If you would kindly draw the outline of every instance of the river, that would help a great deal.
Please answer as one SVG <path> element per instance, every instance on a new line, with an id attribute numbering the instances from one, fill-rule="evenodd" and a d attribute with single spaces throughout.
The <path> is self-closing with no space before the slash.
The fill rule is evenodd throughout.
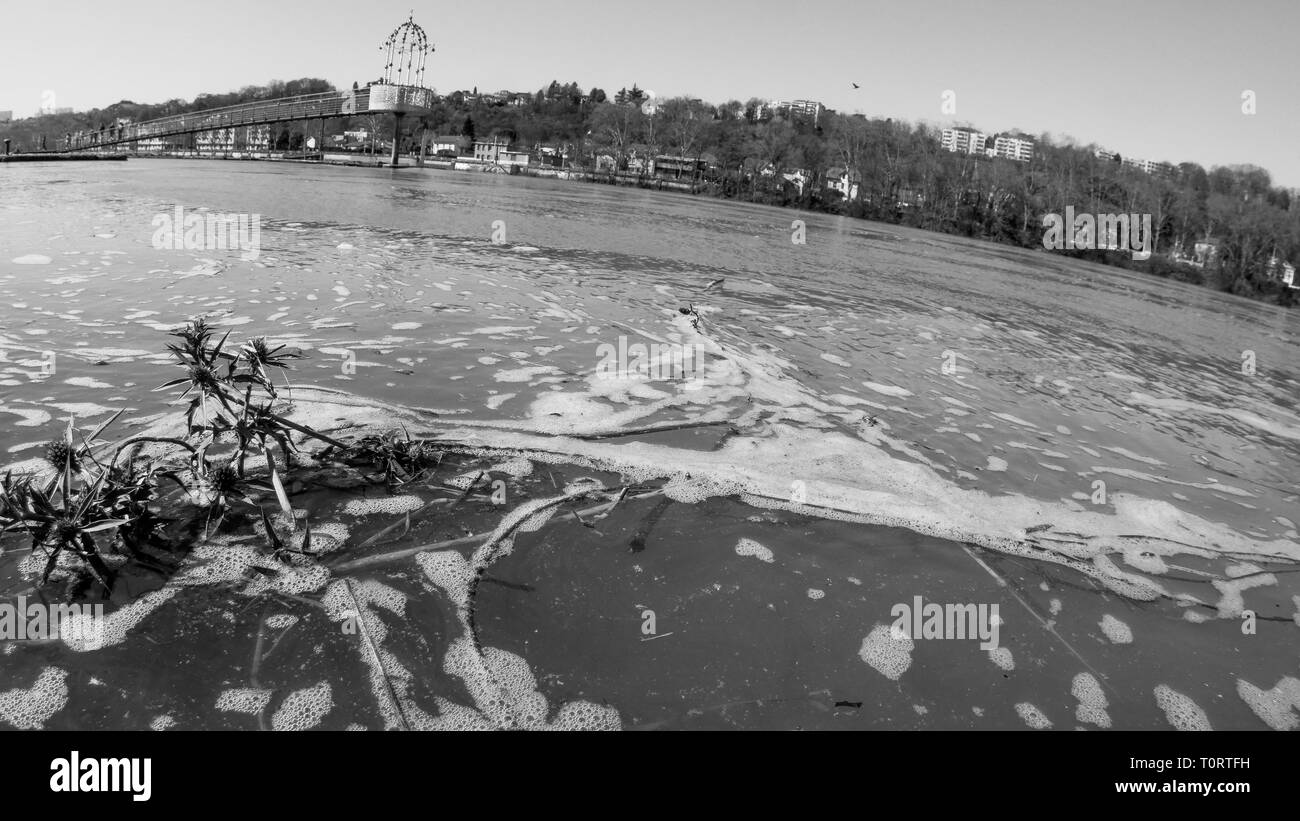
<path id="1" fill-rule="evenodd" d="M 149 424 L 170 415 L 168 331 L 197 315 L 236 340 L 262 335 L 308 354 L 287 376 L 295 388 L 326 387 L 322 407 L 369 420 L 419 407 L 430 424 L 523 455 L 554 442 L 564 458 L 494 466 L 510 479 L 510 500 L 444 511 L 400 538 L 417 545 L 493 528 L 505 511 L 583 476 L 669 479 L 666 509 L 644 499 L 593 523 L 553 522 L 521 537 L 477 598 L 489 683 L 476 679 L 455 616 L 462 568 L 442 550 L 275 595 L 231 575 L 206 585 L 128 573 L 107 601 L 120 618 L 95 647 L 8 642 L 0 659 L 0 720 L 56 728 L 275 727 L 503 726 L 491 686 L 508 693 L 510 724 L 650 728 L 1297 727 L 1300 511 L 1300 314 L 1207 290 L 1031 251 L 849 219 L 675 194 L 484 174 L 246 162 L 136 160 L 120 163 L 0 166 L 0 449 L 27 466 L 72 414 L 84 431 L 118 409 Z M 977 639 L 890 634 L 896 606 L 924 603 L 998 605 L 998 649 L 981 649 Z M 256 215 L 257 251 L 157 247 L 175 211 Z M 405 502 L 360 509 L 338 494 L 302 497 L 316 519 L 334 521 L 341 553 L 391 522 Z M 610 351 L 653 342 L 700 358 L 657 381 L 601 373 Z M 35 595 L 37 576 L 12 535 L 0 566 L 2 596 Z M 360 610 L 371 655 L 348 630 L 339 590 Z"/>

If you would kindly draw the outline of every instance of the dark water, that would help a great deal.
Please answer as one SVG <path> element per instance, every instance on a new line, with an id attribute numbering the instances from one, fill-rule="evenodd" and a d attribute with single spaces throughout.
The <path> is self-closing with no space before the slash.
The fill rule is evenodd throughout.
<path id="1" fill-rule="evenodd" d="M 71 414 L 85 427 L 123 406 L 134 419 L 167 413 L 165 331 L 200 313 L 236 340 L 262 334 L 310 353 L 291 381 L 341 390 L 367 410 L 329 412 L 382 426 L 390 405 L 425 408 L 490 444 L 528 452 L 546 441 L 573 457 L 527 468 L 508 463 L 509 502 L 438 506 L 383 551 L 492 530 L 504 512 L 588 474 L 617 486 L 620 474 L 669 479 L 669 505 L 647 530 L 658 497 L 629 501 L 591 527 L 560 520 L 521 536 L 476 596 L 486 668 L 462 661 L 456 590 L 417 558 L 267 587 L 246 584 L 238 561 L 220 581 L 195 578 L 200 552 L 175 577 L 130 573 L 110 599 L 110 610 L 135 604 L 140 618 L 102 649 L 8 644 L 0 661 L 0 717 L 11 723 L 32 703 L 44 727 L 473 726 L 502 726 L 471 669 L 485 670 L 521 723 L 638 727 L 1022 727 L 1040 713 L 1055 726 L 1168 727 L 1189 699 L 1215 728 L 1287 726 L 1296 691 L 1297 584 L 1290 569 L 1300 557 L 1296 479 L 1300 472 L 1296 312 L 1054 257 L 871 223 L 667 194 L 485 175 L 217 162 L 134 161 L 123 164 L 4 167 L 0 203 L 0 442 L 15 463 L 30 460 Z M 999 604 L 1003 654 L 991 656 L 970 639 L 899 641 L 872 632 L 917 595 L 930 602 Z M 599 379 L 600 347 L 620 339 L 706 347 L 708 366 L 699 383 Z M 156 219 L 176 209 L 259 215 L 259 253 L 155 248 Z M 358 547 L 402 510 L 359 517 L 350 496 L 302 489 L 293 502 L 334 535 L 340 561 L 380 549 Z M 34 591 L 31 563 L 9 538 L 0 574 L 6 597 Z M 591 441 L 572 436 L 722 419 L 735 425 Z M 360 607 L 366 641 L 342 629 L 345 593 Z M 493 463 L 449 462 L 436 484 Z M 398 718 L 380 686 L 396 679 Z M 806 221 L 806 244 L 792 242 L 794 219 Z M 689 306 L 703 319 L 698 332 L 677 309 Z M 403 494 L 428 503 L 438 492 L 422 487 Z M 1257 615 L 1257 632 L 1243 633 L 1243 610 Z"/>

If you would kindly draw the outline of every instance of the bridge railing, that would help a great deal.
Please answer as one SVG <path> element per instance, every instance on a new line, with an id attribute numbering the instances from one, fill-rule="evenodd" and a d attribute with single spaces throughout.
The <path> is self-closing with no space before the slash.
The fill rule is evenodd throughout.
<path id="1" fill-rule="evenodd" d="M 144 122 L 74 135 L 74 147 L 104 146 L 158 137 L 285 121 L 342 116 L 365 112 L 368 108 L 369 88 L 354 91 L 328 92 L 249 102 L 224 107 L 167 116 Z"/>

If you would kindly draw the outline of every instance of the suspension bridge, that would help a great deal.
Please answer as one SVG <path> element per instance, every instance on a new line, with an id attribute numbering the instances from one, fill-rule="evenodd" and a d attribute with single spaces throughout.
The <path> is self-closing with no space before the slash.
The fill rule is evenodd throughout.
<path id="1" fill-rule="evenodd" d="M 136 150 L 187 135 L 224 131 L 244 127 L 319 121 L 323 135 L 325 120 L 360 115 L 393 115 L 394 135 L 391 165 L 397 165 L 401 121 L 405 114 L 427 114 L 435 103 L 435 91 L 424 86 L 425 56 L 434 49 L 423 30 L 411 18 L 392 32 L 381 48 L 387 52 L 384 79 L 380 82 L 342 92 L 328 92 L 252 101 L 224 107 L 176 114 L 137 123 L 121 123 L 66 135 L 61 148 L 47 153 L 62 154 L 115 148 Z"/>

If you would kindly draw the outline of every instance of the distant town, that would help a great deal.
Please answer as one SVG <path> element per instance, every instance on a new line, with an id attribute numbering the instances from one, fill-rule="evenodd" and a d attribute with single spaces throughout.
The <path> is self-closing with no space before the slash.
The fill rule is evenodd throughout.
<path id="1" fill-rule="evenodd" d="M 555 81 L 533 92 L 461 90 L 434 96 L 427 114 L 406 118 L 394 135 L 391 117 L 346 113 L 377 81 L 340 90 L 323 80 L 305 79 L 150 105 L 124 101 L 85 113 L 49 106 L 22 121 L 0 111 L 0 136 L 15 153 L 106 149 L 131 155 L 283 160 L 378 165 L 390 155 L 402 164 L 450 170 L 519 174 L 658 188 L 834 213 L 1030 247 L 1042 247 L 1044 216 L 1072 206 L 1081 212 L 1151 214 L 1154 252 L 1150 259 L 1132 260 L 1122 253 L 1083 245 L 1062 253 L 1287 305 L 1298 302 L 1294 271 L 1300 260 L 1300 191 L 1273 186 L 1267 171 L 1253 166 L 1214 167 L 1140 159 L 1102 146 L 1027 134 L 1017 129 L 989 133 L 965 124 L 942 127 L 836 112 L 815 99 L 730 101 L 715 105 L 689 96 L 658 98 L 634 84 L 612 92 Z M 340 115 L 304 122 L 195 130 L 224 111 L 259 101 L 290 100 L 293 96 L 334 95 L 342 99 Z M 193 118 L 192 133 L 137 137 L 140 124 L 168 117 Z"/>

